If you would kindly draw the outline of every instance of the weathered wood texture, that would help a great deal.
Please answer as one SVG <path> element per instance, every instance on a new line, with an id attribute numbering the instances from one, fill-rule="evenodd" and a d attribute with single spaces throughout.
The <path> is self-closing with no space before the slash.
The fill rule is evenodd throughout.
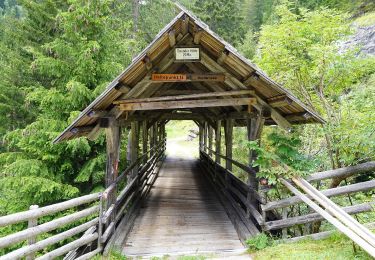
<path id="1" fill-rule="evenodd" d="M 165 101 L 142 103 L 143 102 L 135 103 L 123 103 L 119 105 L 120 110 L 126 111 L 139 110 L 152 110 L 175 109 L 193 108 L 210 107 L 218 107 L 233 106 L 246 105 L 251 106 L 257 103 L 256 98 L 233 98 L 229 99 L 218 99 L 196 100 L 189 100 L 169 101 Z"/>
<path id="2" fill-rule="evenodd" d="M 134 256 L 158 254 L 193 253 L 197 253 L 205 251 L 225 251 L 229 250 L 244 249 L 240 241 L 236 232 L 223 207 L 217 199 L 215 194 L 198 168 L 195 160 L 186 160 L 171 158 L 167 158 L 153 187 L 147 200 L 143 206 L 131 232 L 122 249 L 123 253 L 129 256 Z"/>
<path id="3" fill-rule="evenodd" d="M 357 174 L 370 171 L 375 170 L 375 161 L 370 161 L 372 162 L 368 162 L 353 166 L 346 167 L 337 169 L 320 172 L 313 174 L 306 178 L 307 181 L 312 182 L 310 181 L 315 181 L 333 178 L 347 178 L 356 174 Z"/>
<path id="4" fill-rule="evenodd" d="M 229 171 L 217 163 L 206 153 L 201 150 L 200 154 L 201 164 L 203 166 L 205 175 L 210 181 L 227 212 L 231 220 L 235 227 L 240 238 L 243 242 L 250 237 L 259 233 L 259 231 L 252 220 L 246 214 L 248 210 L 259 226 L 264 222 L 261 215 L 255 207 L 249 203 L 246 197 L 249 192 L 254 195 L 255 198 L 259 198 L 256 191 L 253 190 L 247 185 L 236 177 Z"/>

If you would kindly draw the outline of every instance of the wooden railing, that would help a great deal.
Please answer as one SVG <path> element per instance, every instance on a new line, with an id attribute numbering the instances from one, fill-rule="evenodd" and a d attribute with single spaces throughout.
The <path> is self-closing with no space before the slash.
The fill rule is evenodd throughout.
<path id="1" fill-rule="evenodd" d="M 209 175 L 206 175 L 213 185 L 229 216 L 235 226 L 241 240 L 243 241 L 260 232 L 254 223 L 254 219 L 259 227 L 263 222 L 262 216 L 257 207 L 251 201 L 255 200 L 259 203 L 263 202 L 262 197 L 253 189 L 237 177 L 230 171 L 214 161 L 207 153 L 201 150 L 200 153 L 201 164 Z M 232 159 L 230 159 L 232 163 L 243 169 L 249 168 L 248 167 Z M 224 159 L 229 159 L 224 156 L 220 156 Z"/>
<path id="2" fill-rule="evenodd" d="M 288 230 L 299 225 L 304 225 L 323 220 L 325 219 L 320 214 L 313 212 L 290 217 L 288 213 L 291 212 L 291 208 L 294 207 L 303 202 L 302 198 L 299 196 L 292 196 L 290 197 L 275 201 L 271 201 L 261 206 L 264 215 L 271 211 L 277 215 L 281 216 L 281 219 L 264 222 L 263 227 L 264 231 L 282 230 L 283 238 L 287 238 L 290 230 Z M 316 173 L 311 175 L 306 178 L 308 182 L 316 182 L 324 180 L 329 180 L 334 177 L 349 177 L 366 171 L 375 170 L 375 162 L 371 162 L 366 164 L 366 167 L 364 167 L 365 164 L 323 172 Z M 321 193 L 327 197 L 334 197 L 342 195 L 346 195 L 359 192 L 369 191 L 375 189 L 375 179 L 363 182 L 322 190 Z M 374 202 L 365 202 L 360 204 L 347 206 L 342 208 L 349 214 L 356 214 L 373 210 L 375 205 Z M 305 227 L 305 235 L 310 235 Z M 297 233 L 302 233 L 300 229 Z"/>
<path id="3" fill-rule="evenodd" d="M 28 222 L 28 227 L 21 231 L 0 238 L 0 249 L 7 253 L 0 257 L 1 260 L 9 259 L 10 260 L 23 258 L 30 259 L 43 259 L 51 259 L 65 255 L 65 259 L 89 259 L 98 253 L 102 252 L 107 243 L 121 219 L 133 213 L 132 209 L 146 197 L 157 176 L 160 163 L 164 157 L 165 144 L 165 139 L 140 157 L 122 172 L 117 178 L 104 192 L 87 195 L 63 202 L 39 208 L 32 206 L 30 210 L 0 217 L 0 228 L 20 223 Z M 38 219 L 47 216 L 52 216 L 57 213 L 64 213 L 62 217 L 51 220 L 42 224 L 38 224 Z M 138 173 L 131 181 L 126 178 L 135 167 L 139 168 Z M 60 233 L 55 231 L 53 235 L 45 238 L 49 232 L 66 227 L 68 224 L 70 228 Z M 115 197 L 115 202 L 110 205 L 108 199 L 111 195 Z M 77 211 L 67 215 L 66 211 Z M 39 236 L 44 238 L 38 241 Z M 48 248 L 52 248 L 48 253 Z"/>
<path id="4" fill-rule="evenodd" d="M 267 192 L 270 188 L 262 187 L 258 192 L 239 179 L 230 171 L 216 162 L 210 156 L 218 156 L 223 159 L 229 161 L 236 166 L 248 173 L 254 174 L 254 170 L 250 167 L 220 154 L 206 146 L 202 146 L 200 153 L 202 164 L 215 188 L 223 199 L 231 204 L 225 207 L 228 212 L 239 233 L 246 234 L 247 232 L 251 233 L 252 227 L 248 222 L 252 220 L 260 230 L 267 232 L 276 231 L 281 233 L 283 238 L 287 238 L 289 229 L 299 226 L 325 220 L 322 215 L 313 211 L 308 213 L 303 213 L 290 217 L 288 213 L 297 205 L 305 202 L 298 196 L 293 196 L 275 201 L 271 201 L 267 202 Z M 345 178 L 368 171 L 375 170 L 375 161 L 363 164 L 324 172 L 319 172 L 311 175 L 306 178 L 308 182 L 320 182 L 324 180 L 330 180 L 333 178 Z M 375 189 L 375 179 L 363 182 L 327 189 L 320 192 L 327 197 L 334 197 L 342 195 L 348 195 L 353 193 L 369 191 Z M 350 214 L 356 214 L 374 210 L 375 202 L 372 201 L 343 207 L 343 210 Z M 250 202 L 255 200 L 259 207 Z M 373 222 L 368 224 L 372 226 Z M 240 225 L 237 223 L 244 223 Z"/>

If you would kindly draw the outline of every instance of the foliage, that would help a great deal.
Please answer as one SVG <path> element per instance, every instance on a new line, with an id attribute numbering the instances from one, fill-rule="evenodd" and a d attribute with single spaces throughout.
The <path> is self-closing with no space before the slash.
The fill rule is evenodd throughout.
<path id="1" fill-rule="evenodd" d="M 243 55 L 249 59 L 252 59 L 255 54 L 256 50 L 256 42 L 254 32 L 251 30 L 249 30 L 245 35 L 244 41 L 243 42 L 239 47 L 239 49 Z"/>
<path id="2" fill-rule="evenodd" d="M 315 161 L 311 158 L 310 158 L 300 150 L 301 146 L 301 141 L 298 136 L 298 134 L 289 134 L 277 129 L 269 129 L 266 134 L 264 140 L 261 145 L 256 141 L 251 141 L 247 143 L 248 148 L 257 154 L 257 158 L 252 164 L 253 167 L 259 167 L 259 171 L 256 176 L 259 178 L 266 178 L 268 181 L 268 185 L 272 186 L 278 190 L 272 190 L 267 194 L 270 196 L 280 193 L 282 185 L 278 185 L 278 179 L 281 177 L 286 178 L 290 178 L 293 176 L 305 176 L 315 168 Z"/>
<path id="3" fill-rule="evenodd" d="M 129 258 L 123 255 L 122 254 L 122 253 L 115 250 L 111 250 L 109 253 L 108 258 L 110 260 L 125 260 L 129 259 Z M 93 260 L 101 260 L 103 257 L 100 255 L 95 255 L 97 256 L 93 257 Z"/>
<path id="4" fill-rule="evenodd" d="M 372 134 L 372 130 L 353 128 L 348 123 L 354 118 L 362 123 L 362 118 L 368 120 L 368 109 L 374 109 L 371 101 L 367 102 L 365 107 L 361 107 L 363 101 L 345 98 L 347 96 L 356 95 L 362 91 L 359 82 L 366 82 L 369 75 L 375 71 L 375 60 L 371 57 L 357 57 L 354 51 L 342 54 L 338 53 L 338 41 L 351 32 L 346 15 L 334 10 L 323 8 L 312 11 L 300 9 L 298 14 L 291 12 L 291 3 L 277 6 L 276 12 L 279 17 L 277 22 L 271 25 L 265 25 L 262 29 L 259 40 L 259 55 L 255 58 L 255 62 L 268 72 L 271 76 L 289 88 L 314 110 L 324 115 L 327 120 L 324 130 L 324 140 L 329 161 L 326 161 L 327 168 L 336 168 L 356 163 L 364 159 L 362 151 L 372 150 L 372 142 L 368 141 Z M 370 153 L 365 160 L 373 158 L 375 153 Z M 372 91 L 366 91 L 367 95 L 372 98 Z M 352 117 L 345 117 L 342 115 L 351 113 Z M 350 150 L 343 149 L 350 146 Z M 351 110 L 354 106 L 357 110 Z M 342 104 L 347 101 L 347 105 Z"/>
<path id="5" fill-rule="evenodd" d="M 229 42 L 235 45 L 242 42 L 245 32 L 243 21 L 244 17 L 241 16 L 241 12 L 240 8 L 243 3 L 242 0 L 196 0 L 194 5 L 193 10 L 201 19 L 209 25 L 212 30 Z"/>
<path id="6" fill-rule="evenodd" d="M 326 239 L 318 240 L 312 240 L 308 239 L 292 243 L 280 243 L 260 250 L 251 255 L 254 260 L 261 259 L 269 260 L 273 259 L 290 260 L 304 259 L 308 260 L 319 259 L 364 259 L 362 260 L 372 259 L 367 253 L 357 248 L 356 252 L 353 251 L 352 241 L 343 235 L 335 233 Z"/>
<path id="7" fill-rule="evenodd" d="M 31 204 L 43 205 L 77 196 L 81 192 L 86 193 L 102 185 L 105 165 L 103 136 L 93 143 L 83 139 L 77 139 L 54 146 L 51 142 L 78 113 L 103 90 L 106 85 L 131 59 L 128 47 L 135 43 L 127 37 L 131 24 L 125 20 L 116 18 L 125 6 L 117 4 L 116 9 L 111 8 L 114 1 L 95 1 L 87 5 L 85 1 L 47 1 L 37 2 L 24 0 L 21 5 L 27 15 L 21 20 L 13 19 L 12 23 L 16 24 L 17 34 L 23 36 L 14 52 L 27 55 L 22 66 L 28 67 L 28 77 L 30 78 L 25 101 L 37 110 L 36 119 L 24 127 L 10 132 L 4 138 L 7 151 L 3 157 L 20 154 L 15 162 L 5 160 L 2 169 L 1 191 L 7 193 L 7 199 L 19 202 L 12 209 L 2 204 L 3 213 L 24 210 Z M 19 87 L 22 82 L 11 79 L 9 83 Z M 20 52 L 18 48 L 22 48 L 25 52 Z M 18 73 L 16 66 L 13 73 Z"/>
<path id="8" fill-rule="evenodd" d="M 249 249 L 249 250 L 254 251 L 265 249 L 267 247 L 272 245 L 273 243 L 272 239 L 264 233 L 261 233 L 251 238 L 246 240 L 246 243 Z"/>

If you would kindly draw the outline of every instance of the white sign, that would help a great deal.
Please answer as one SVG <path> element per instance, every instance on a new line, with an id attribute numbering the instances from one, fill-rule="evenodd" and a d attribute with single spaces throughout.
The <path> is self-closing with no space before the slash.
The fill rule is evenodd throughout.
<path id="1" fill-rule="evenodd" d="M 176 48 L 175 51 L 175 55 L 176 61 L 196 61 L 200 60 L 200 49 L 198 48 Z"/>

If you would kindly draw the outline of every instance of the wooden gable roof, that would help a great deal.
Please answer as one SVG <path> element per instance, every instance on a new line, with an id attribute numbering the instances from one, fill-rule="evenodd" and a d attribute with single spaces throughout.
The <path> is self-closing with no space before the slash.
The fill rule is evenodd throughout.
<path id="1" fill-rule="evenodd" d="M 148 100 L 144 98 L 218 92 L 245 90 L 249 90 L 250 96 L 256 99 L 257 103 L 253 105 L 257 111 L 268 110 L 266 125 L 277 124 L 285 128 L 289 128 L 291 124 L 312 123 L 323 123 L 324 121 L 320 116 L 306 106 L 290 92 L 269 78 L 266 74 L 245 58 L 232 46 L 210 30 L 208 26 L 184 8 L 180 7 L 181 11 L 155 38 L 138 56 L 133 59 L 132 63 L 109 84 L 103 93 L 99 96 L 88 106 L 82 112 L 54 141 L 54 143 L 82 136 L 96 136 L 101 127 L 101 118 L 114 117 L 123 121 L 134 119 L 142 119 L 153 118 L 157 115 L 168 113 L 177 116 L 178 109 L 163 110 L 161 114 L 156 111 L 145 110 L 128 113 L 124 113 L 116 103 L 120 100 Z M 221 82 L 188 82 L 184 83 L 154 82 L 150 78 L 154 72 L 161 73 L 220 73 L 225 75 L 225 80 Z M 190 112 L 193 117 L 185 116 L 187 118 L 194 118 L 192 114 L 209 118 L 246 113 L 247 109 L 241 105 L 223 107 L 188 109 L 182 112 Z M 175 62 L 175 46 L 200 46 L 200 62 Z M 237 124 L 242 125 L 241 116 L 237 116 Z"/>

